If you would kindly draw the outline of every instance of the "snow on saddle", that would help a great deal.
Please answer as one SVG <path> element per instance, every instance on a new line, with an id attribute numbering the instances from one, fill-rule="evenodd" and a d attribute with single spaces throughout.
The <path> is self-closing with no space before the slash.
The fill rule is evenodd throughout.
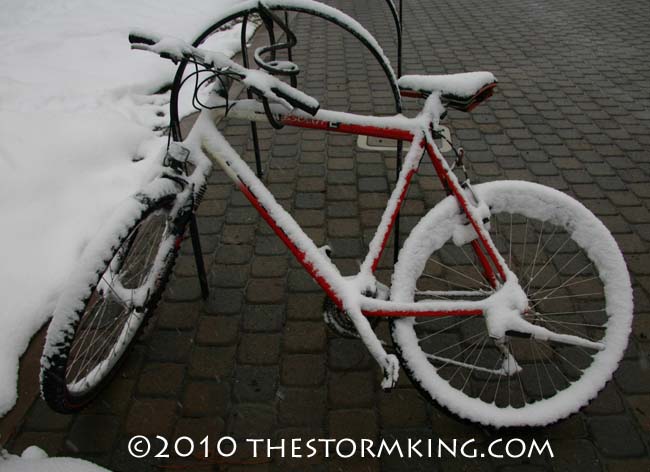
<path id="1" fill-rule="evenodd" d="M 440 75 L 404 75 L 398 81 L 401 95 L 416 98 L 425 97 L 436 91 L 440 92 L 442 101 L 449 107 L 464 111 L 470 111 L 491 96 L 498 81 L 491 72 L 469 72 L 463 73 Z"/>

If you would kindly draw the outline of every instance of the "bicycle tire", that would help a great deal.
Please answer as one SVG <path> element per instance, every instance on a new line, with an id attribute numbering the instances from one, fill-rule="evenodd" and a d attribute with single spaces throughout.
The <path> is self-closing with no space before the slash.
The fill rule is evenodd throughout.
<path id="1" fill-rule="evenodd" d="M 172 270 L 178 252 L 182 234 L 169 217 L 175 198 L 174 190 L 164 182 L 168 189 L 153 198 L 141 194 L 129 199 L 89 245 L 69 284 L 57 304 L 47 334 L 41 362 L 41 395 L 52 409 L 60 413 L 73 413 L 80 410 L 97 395 L 116 370 L 158 303 Z"/>
<path id="2" fill-rule="evenodd" d="M 602 343 L 605 350 L 595 351 L 536 340 L 508 337 L 508 350 L 518 365 L 497 349 L 487 334 L 483 317 L 418 319 L 408 318 L 391 321 L 391 334 L 406 373 L 426 397 L 441 404 L 454 413 L 469 420 L 492 426 L 540 426 L 555 422 L 575 412 L 595 397 L 611 377 L 624 353 L 631 328 L 633 306 L 631 284 L 622 254 L 608 229 L 583 204 L 560 192 L 531 182 L 501 181 L 474 186 L 475 193 L 492 208 L 491 233 L 497 247 L 518 277 L 530 300 L 529 320 L 559 332 L 583 336 Z M 396 266 L 391 298 L 396 301 L 412 301 L 420 294 L 433 299 L 444 282 L 448 291 L 453 281 L 469 290 L 489 285 L 482 278 L 478 262 L 463 256 L 463 248 L 453 244 L 453 232 L 462 217 L 455 199 L 448 197 L 425 216 L 409 236 Z M 509 229 L 500 231 L 503 223 Z"/>

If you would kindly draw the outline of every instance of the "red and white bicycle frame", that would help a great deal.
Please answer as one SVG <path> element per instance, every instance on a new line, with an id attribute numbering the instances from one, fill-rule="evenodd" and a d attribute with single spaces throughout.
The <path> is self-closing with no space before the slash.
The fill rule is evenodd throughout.
<path id="1" fill-rule="evenodd" d="M 386 386 L 393 385 L 397 378 L 398 361 L 394 356 L 387 354 L 363 315 L 386 317 L 484 316 L 500 320 L 492 325 L 499 327 L 491 335 L 498 339 L 504 337 L 507 329 L 565 343 L 600 349 L 602 345 L 573 336 L 554 333 L 542 327 L 525 322 L 521 316 L 527 309 L 528 301 L 515 276 L 499 253 L 483 223 L 489 220 L 489 211 L 485 205 L 475 201 L 472 192 L 464 189 L 436 145 L 432 132 L 438 124 L 440 113 L 444 110 L 438 96 L 434 94 L 427 99 L 424 109 L 417 117 L 409 118 L 400 115 L 388 117 L 370 117 L 320 109 L 314 117 L 298 110 L 289 113 L 281 105 L 271 105 L 273 114 L 280 123 L 290 126 L 410 141 L 411 145 L 380 223 L 358 274 L 352 277 L 344 277 L 326 255 L 305 233 L 291 216 L 274 198 L 266 187 L 220 133 L 214 122 L 226 115 L 225 107 L 202 111 L 190 134 L 184 142 L 191 148 L 203 151 L 224 170 L 313 278 L 339 307 L 347 312 L 372 355 L 385 370 Z M 460 300 L 456 292 L 451 300 L 420 300 L 416 302 L 397 302 L 364 295 L 377 293 L 374 275 L 408 188 L 424 154 L 428 155 L 444 188 L 455 197 L 467 220 L 463 222 L 466 243 L 471 244 L 494 291 L 487 296 L 485 292 L 470 294 Z M 228 107 L 227 118 L 266 122 L 267 117 L 261 104 L 253 100 L 240 100 Z"/>
<path id="2" fill-rule="evenodd" d="M 384 138 L 411 142 L 411 147 L 405 158 L 395 186 L 376 232 L 370 244 L 370 248 L 361 266 L 359 278 L 365 281 L 371 280 L 386 246 L 395 221 L 423 155 L 428 155 L 444 188 L 457 199 L 467 218 L 467 223 L 476 231 L 475 238 L 471 243 L 487 278 L 495 289 L 507 280 L 509 272 L 483 225 L 472 196 L 463 188 L 438 149 L 431 133 L 432 126 L 437 125 L 437 117 L 423 113 L 414 118 L 408 118 L 401 115 L 385 117 L 371 117 L 331 111 L 322 109 L 313 117 L 298 110 L 289 113 L 279 105 L 270 105 L 281 124 L 288 126 Z M 314 244 L 308 245 L 304 241 L 309 239 L 298 225 L 269 194 L 260 195 L 259 190 L 264 186 L 232 148 L 223 140 L 219 149 L 210 145 L 210 140 L 203 144 L 210 157 L 228 173 L 238 187 L 313 278 L 339 307 L 344 307 L 343 294 L 336 288 L 341 285 L 350 284 L 350 280 L 340 275 L 337 270 L 321 271 L 315 263 L 323 262 L 330 266 L 334 266 Z M 410 304 L 406 306 L 397 306 L 393 303 L 362 296 L 361 308 L 365 316 L 397 317 L 402 316 L 426 316 L 479 315 L 483 312 L 479 302 L 470 302 L 475 308 L 454 308 L 468 303 L 452 301 Z M 240 100 L 231 105 L 226 118 L 252 121 L 267 121 L 263 108 L 258 102 L 251 100 Z M 211 111 L 204 125 L 225 115 L 225 108 Z M 278 219 L 271 214 L 280 210 L 287 216 Z M 211 132 L 200 133 L 210 136 L 217 132 L 216 128 Z M 336 281 L 331 277 L 337 273 Z"/>

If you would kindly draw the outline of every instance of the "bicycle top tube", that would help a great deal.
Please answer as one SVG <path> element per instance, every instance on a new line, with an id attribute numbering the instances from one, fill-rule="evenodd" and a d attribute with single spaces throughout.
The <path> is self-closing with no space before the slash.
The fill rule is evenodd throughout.
<path id="1" fill-rule="evenodd" d="M 363 115 L 337 111 L 320 108 L 314 116 L 297 109 L 290 110 L 279 104 L 269 104 L 271 111 L 283 125 L 327 131 L 355 134 L 399 140 L 412 141 L 418 130 L 429 127 L 430 123 L 437 122 L 438 116 L 426 116 L 421 113 L 414 117 L 407 117 L 401 114 L 389 116 L 381 116 Z M 249 121 L 266 122 L 267 118 L 263 105 L 254 99 L 245 99 L 230 102 L 229 108 L 217 108 L 210 111 L 215 119 L 237 119 Z"/>

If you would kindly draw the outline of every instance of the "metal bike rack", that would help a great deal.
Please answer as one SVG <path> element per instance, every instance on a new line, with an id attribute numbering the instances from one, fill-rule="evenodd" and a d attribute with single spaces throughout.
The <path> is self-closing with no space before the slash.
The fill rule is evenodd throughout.
<path id="1" fill-rule="evenodd" d="M 261 163 L 261 157 L 256 122 L 251 121 L 250 124 L 253 140 L 255 160 L 256 162 L 256 172 L 258 177 L 261 178 L 263 174 Z M 245 15 L 242 23 L 240 41 L 243 66 L 247 68 L 249 67 L 248 52 L 246 33 L 249 15 Z M 253 95 L 250 89 L 246 87 L 247 98 L 252 99 Z M 264 24 L 269 32 L 270 39 L 272 39 L 272 24 L 269 31 L 268 25 Z"/>
<path id="2" fill-rule="evenodd" d="M 199 281 L 203 298 L 207 298 L 209 294 L 209 288 L 203 259 L 197 222 L 194 214 L 190 220 L 190 234 Z M 402 76 L 402 26 L 403 0 L 399 0 L 399 7 L 395 6 L 394 0 L 386 0 L 395 23 L 397 36 L 397 78 Z M 257 176 L 261 178 L 263 174 L 257 124 L 251 120 L 250 124 L 253 142 Z M 249 67 L 247 37 L 246 33 L 250 14 L 246 14 L 243 19 L 240 38 L 242 60 L 244 67 Z M 400 213 L 398 212 L 393 230 L 394 238 L 394 262 L 396 262 L 399 248 L 399 235 Z M 396 177 L 398 179 L 402 164 L 403 141 L 399 140 L 397 144 L 396 161 Z M 396 113 L 402 113 L 400 92 L 391 87 L 394 96 Z M 275 41 L 273 25 L 263 21 L 272 45 Z M 173 135 L 180 135 L 180 128 L 172 126 Z M 292 47 L 287 47 L 288 59 L 292 61 Z M 285 25 L 289 22 L 288 12 L 284 11 Z M 251 90 L 247 89 L 247 98 L 253 98 Z M 203 33 L 207 36 L 214 29 L 215 25 L 210 29 Z M 361 38 L 357 37 L 366 47 L 371 48 Z M 383 69 L 390 81 L 389 72 Z M 376 59 L 380 59 L 375 54 Z"/>
<path id="3" fill-rule="evenodd" d="M 402 44 L 403 22 L 403 0 L 399 0 L 399 7 L 397 8 L 392 0 L 386 0 L 392 15 L 395 24 L 397 37 L 397 78 L 399 79 L 402 75 Z M 393 229 L 394 247 L 393 262 L 396 263 L 398 258 L 399 246 L 400 211 L 398 211 Z M 396 180 L 398 179 L 402 166 L 403 141 L 398 139 L 396 154 Z M 398 102 L 396 108 L 396 113 L 401 113 L 401 107 Z"/>

